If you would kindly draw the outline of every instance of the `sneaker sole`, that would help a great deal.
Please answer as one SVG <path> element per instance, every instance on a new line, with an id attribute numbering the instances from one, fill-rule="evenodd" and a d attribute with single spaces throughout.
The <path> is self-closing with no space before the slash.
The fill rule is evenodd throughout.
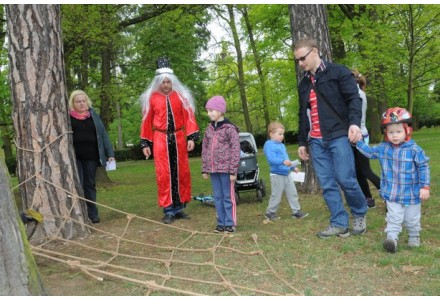
<path id="1" fill-rule="evenodd" d="M 351 234 L 354 235 L 361 235 L 365 233 L 367 231 L 366 228 L 361 231 L 352 230 Z"/>
<path id="2" fill-rule="evenodd" d="M 302 219 L 307 217 L 308 215 L 309 217 L 309 213 L 306 214 L 300 217 L 298 217 L 294 215 L 291 217 L 298 219 Z"/>
<path id="3" fill-rule="evenodd" d="M 350 236 L 350 231 L 345 232 L 347 233 L 341 233 L 333 235 L 320 235 L 320 233 L 317 234 L 318 237 L 323 239 L 327 239 L 332 237 L 335 236 L 343 238 L 346 238 Z"/>

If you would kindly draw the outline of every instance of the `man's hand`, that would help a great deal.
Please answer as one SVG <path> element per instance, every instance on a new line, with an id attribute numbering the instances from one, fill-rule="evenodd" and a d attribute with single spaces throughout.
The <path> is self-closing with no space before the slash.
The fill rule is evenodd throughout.
<path id="1" fill-rule="evenodd" d="M 147 160 L 151 154 L 151 150 L 150 147 L 146 147 L 142 149 L 142 151 L 144 155 L 146 158 Z"/>
<path id="2" fill-rule="evenodd" d="M 298 153 L 299 157 L 303 160 L 307 160 L 309 159 L 309 155 L 306 150 L 306 147 L 304 146 L 300 146 L 298 149 Z"/>
<path id="3" fill-rule="evenodd" d="M 193 150 L 195 146 L 195 144 L 193 140 L 188 140 L 187 143 L 187 151 L 189 151 L 189 152 Z"/>

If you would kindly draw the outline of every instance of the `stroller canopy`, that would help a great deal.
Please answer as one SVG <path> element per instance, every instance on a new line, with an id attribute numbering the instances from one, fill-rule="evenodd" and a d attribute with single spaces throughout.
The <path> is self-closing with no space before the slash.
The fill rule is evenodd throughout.
<path id="1" fill-rule="evenodd" d="M 247 132 L 240 132 L 239 134 L 240 144 L 242 148 L 244 144 L 249 144 L 253 149 L 254 153 L 257 153 L 258 151 L 256 143 L 254 137 L 251 133 Z M 245 152 L 247 152 L 243 150 L 244 149 L 241 149 Z"/>

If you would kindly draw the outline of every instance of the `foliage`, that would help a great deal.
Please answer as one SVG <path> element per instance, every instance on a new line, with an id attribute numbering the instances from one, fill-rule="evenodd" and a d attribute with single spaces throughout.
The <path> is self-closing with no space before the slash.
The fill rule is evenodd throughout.
<path id="1" fill-rule="evenodd" d="M 344 41 L 345 52 L 336 59 L 341 63 L 358 70 L 368 78 L 367 95 L 387 107 L 398 106 L 406 107 L 410 106 L 408 95 L 411 81 L 414 86 L 414 112 L 415 118 L 438 115 L 440 107 L 428 99 L 433 99 L 432 90 L 437 84 L 440 73 L 439 41 L 435 37 L 440 34 L 439 17 L 440 7 L 433 5 L 370 5 L 359 4 L 355 5 L 328 5 L 331 36 L 339 36 Z M 411 56 L 415 59 L 414 79 L 410 79 L 410 69 Z M 417 12 L 411 21 L 409 14 L 410 8 Z M 416 47 L 417 51 L 411 55 L 411 46 Z M 426 106 L 427 104 L 431 113 L 426 116 Z"/>
<path id="2" fill-rule="evenodd" d="M 207 99 L 216 94 L 224 95 L 228 103 L 227 117 L 242 129 L 246 128 L 239 94 L 236 57 L 228 30 L 220 15 L 227 15 L 224 5 L 162 5 L 62 4 L 62 18 L 66 71 L 69 89 L 84 88 L 91 95 L 95 109 L 111 113 L 108 131 L 115 144 L 121 134 L 122 140 L 121 148 L 138 143 L 141 116 L 139 97 L 154 76 L 157 57 L 165 55 L 169 57 L 173 68 L 179 79 L 193 91 L 197 106 L 197 119 L 202 131 L 208 123 L 204 108 Z M 378 117 L 387 106 L 409 106 L 412 100 L 414 117 L 421 125 L 434 123 L 440 114 L 439 87 L 439 39 L 439 6 L 414 4 L 394 5 L 352 4 L 327 4 L 330 35 L 333 43 L 334 60 L 351 68 L 356 68 L 368 78 L 367 93 L 369 101 L 369 114 Z M 270 119 L 282 121 L 288 130 L 296 131 L 298 106 L 294 65 L 292 57 L 290 23 L 287 5 L 275 4 L 235 4 L 239 37 L 243 48 L 243 61 L 246 93 L 248 100 L 249 115 L 255 135 L 266 133 L 264 112 L 268 111 Z M 268 105 L 263 105 L 262 93 L 254 59 L 249 43 L 249 35 L 240 12 L 243 7 L 247 9 L 265 81 Z M 208 25 L 215 23 L 225 29 L 226 34 L 216 43 L 211 45 L 211 49 L 217 49 L 212 57 L 206 57 L 208 40 L 217 33 L 208 31 Z M 103 87 L 102 52 L 111 47 L 111 74 L 110 83 Z M 1 113 L 0 121 L 11 114 L 7 85 L 3 83 L 0 87 L 0 100 L 5 111 Z M 1 80 L 7 81 L 6 55 L 4 48 L 1 54 Z M 112 98 L 102 100 L 102 88 Z M 410 77 L 410 65 L 413 65 L 413 81 Z M 116 105 L 120 106 L 120 117 L 116 111 Z M 413 90 L 413 101 L 409 94 Z"/>

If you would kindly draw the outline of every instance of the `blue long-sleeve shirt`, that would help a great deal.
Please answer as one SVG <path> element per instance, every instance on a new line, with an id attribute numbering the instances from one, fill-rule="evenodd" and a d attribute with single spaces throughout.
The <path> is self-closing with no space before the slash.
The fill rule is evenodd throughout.
<path id="1" fill-rule="evenodd" d="M 269 164 L 271 173 L 279 175 L 283 175 L 287 176 L 292 168 L 284 165 L 283 162 L 286 160 L 290 160 L 288 156 L 286 148 L 283 143 L 271 140 L 267 140 L 264 145 L 263 150 Z"/>
<path id="2" fill-rule="evenodd" d="M 400 203 L 404 205 L 417 204 L 421 202 L 419 193 L 421 188 L 430 186 L 430 180 L 429 157 L 425 155 L 424 151 L 412 140 L 407 141 L 400 145 L 394 145 L 389 142 L 383 142 L 376 146 L 371 147 L 367 145 L 361 140 L 357 143 L 356 147 L 362 154 L 371 159 L 379 159 L 381 170 L 380 196 L 386 201 L 395 202 Z"/>

